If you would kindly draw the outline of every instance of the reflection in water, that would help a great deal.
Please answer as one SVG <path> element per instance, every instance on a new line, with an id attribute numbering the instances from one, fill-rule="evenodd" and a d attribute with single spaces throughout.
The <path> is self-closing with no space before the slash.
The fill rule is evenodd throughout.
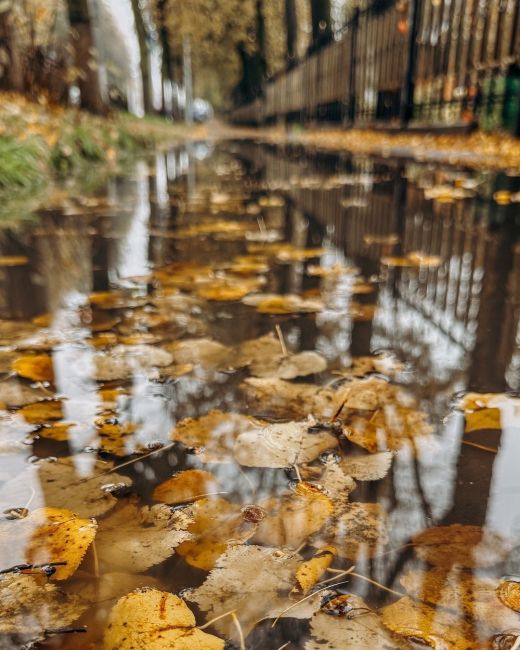
<path id="1" fill-rule="evenodd" d="M 5 363 L 0 399 L 5 405 L 0 427 L 11 433 L 0 451 L 0 480 L 5 481 L 1 508 L 66 507 L 99 520 L 99 548 L 86 554 L 74 593 L 90 593 L 82 579 L 99 591 L 98 570 L 111 575 L 115 567 L 102 541 L 111 537 L 110 518 L 128 506 L 149 532 L 168 525 L 170 513 L 158 523 L 146 508 L 156 486 L 184 468 L 210 470 L 217 484 L 191 496 L 224 498 L 214 518 L 229 537 L 198 540 L 207 556 L 179 549 L 179 557 L 149 543 L 158 556 L 140 569 L 139 581 L 177 592 L 203 583 L 212 553 L 224 551 L 230 538 L 267 545 L 319 520 L 312 544 L 334 543 L 339 553 L 334 565 L 340 571 L 355 561 L 357 573 L 418 599 L 412 607 L 447 606 L 451 611 L 437 613 L 449 648 L 461 647 L 449 635 L 486 639 L 517 622 L 512 610 L 496 623 L 479 609 L 505 571 L 520 573 L 515 547 L 520 537 L 518 458 L 520 407 L 517 397 L 460 397 L 468 391 L 501 393 L 520 389 L 520 254 L 516 205 L 495 205 L 492 194 L 498 189 L 518 190 L 519 177 L 481 174 L 397 160 L 328 155 L 243 143 L 213 148 L 203 142 L 137 163 L 131 175 L 110 182 L 106 195 L 42 214 L 38 222 L 1 234 L 2 255 L 27 255 L 28 265 L 3 268 L 2 316 L 17 323 L 0 323 Z M 361 402 L 352 399 L 336 416 L 374 430 L 380 449 L 399 439 L 389 472 L 355 478 L 357 486 L 339 519 L 344 529 L 321 529 L 321 510 L 329 503 L 287 491 L 288 482 L 302 477 L 337 490 L 336 460 L 369 457 L 344 434 L 332 455 L 295 464 L 238 465 L 231 455 L 252 421 L 221 422 L 206 431 L 198 419 L 215 409 L 267 418 L 276 423 L 303 418 L 310 412 L 322 419 L 333 416 L 342 390 L 368 374 L 376 382 Z M 314 378 L 311 371 L 250 380 L 251 363 L 240 344 L 272 332 L 277 323 L 289 354 L 313 349 L 325 358 L 329 370 Z M 120 575 L 102 599 L 97 591 L 82 620 L 89 625 L 88 639 L 96 648 L 113 601 L 138 585 L 134 577 Z M 282 622 L 275 635 L 258 625 L 246 647 L 279 647 L 291 639 L 297 648 L 320 627 L 319 617 L 292 630 Z M 296 294 L 325 304 L 303 315 L 271 295 L 270 310 L 241 303 L 240 288 L 250 281 L 264 294 Z M 25 353 L 51 354 L 53 376 L 32 382 L 8 377 L 12 360 Z M 360 594 L 372 607 L 395 602 L 396 596 L 354 576 L 344 589 Z M 242 506 L 262 503 L 269 522 L 258 532 L 236 522 Z M 405 610 L 401 620 L 417 622 L 413 636 L 427 641 L 437 637 L 440 623 L 423 623 L 431 614 Z M 276 258 L 259 241 L 274 233 L 293 246 Z M 59 399 L 58 416 L 17 410 L 29 403 L 51 409 L 41 396 Z M 201 289 L 238 290 L 238 298 L 223 302 L 201 299 Z M 281 354 L 277 337 L 265 341 L 257 366 Z M 50 523 L 32 520 L 30 533 L 20 527 L 21 550 Z M 127 489 L 131 479 L 136 501 L 122 506 L 110 490 Z M 440 560 L 432 555 L 437 543 L 420 542 L 422 532 L 444 535 Z M 383 375 L 407 390 L 385 399 Z M 427 412 L 436 435 L 420 435 L 420 411 Z M 386 626 L 399 633 L 395 608 L 382 616 Z M 136 452 L 144 455 L 115 474 L 107 472 Z M 85 478 L 97 485 L 96 501 L 85 500 Z M 77 639 L 55 638 L 51 647 L 78 647 Z M 55 558 L 42 540 L 38 558 L 43 564 Z M 282 504 L 298 497 L 304 517 Z M 452 523 L 486 528 L 466 528 L 454 542 Z M 244 264 L 266 265 L 268 272 L 244 271 Z M 2 552 L 0 570 L 14 564 L 8 552 Z M 485 426 L 468 427 L 468 417 L 483 418 Z M 300 249 L 324 247 L 308 260 Z M 495 532 L 505 537 L 504 548 L 490 540 Z M 283 354 L 273 367 L 287 371 Z M 228 268 L 232 261 L 239 269 L 231 281 Z M 49 314 L 34 325 L 27 321 L 37 314 Z M 306 428 L 297 453 L 309 443 Z M 306 559 L 316 551 L 310 546 L 301 549 Z M 199 593 L 191 595 L 205 612 Z M 5 387 L 14 380 L 17 394 Z M 342 489 L 352 491 L 346 477 Z M 312 275 L 310 265 L 323 267 Z"/>

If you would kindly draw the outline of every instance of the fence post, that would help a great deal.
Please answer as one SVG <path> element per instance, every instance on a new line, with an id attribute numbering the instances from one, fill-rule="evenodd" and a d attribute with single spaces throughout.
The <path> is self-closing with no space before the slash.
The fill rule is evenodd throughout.
<path id="1" fill-rule="evenodd" d="M 359 22 L 359 16 L 360 10 L 356 7 L 353 14 L 350 25 L 350 57 L 348 89 L 349 91 L 348 118 L 351 126 L 353 126 L 355 121 L 356 104 L 355 81 L 355 60 L 357 45 L 357 34 Z"/>
<path id="2" fill-rule="evenodd" d="M 401 127 L 406 127 L 413 116 L 414 84 L 416 56 L 416 47 L 419 19 L 419 8 L 420 0 L 410 0 L 409 13 L 409 24 L 406 71 L 404 85 L 401 95 L 400 117 Z"/>

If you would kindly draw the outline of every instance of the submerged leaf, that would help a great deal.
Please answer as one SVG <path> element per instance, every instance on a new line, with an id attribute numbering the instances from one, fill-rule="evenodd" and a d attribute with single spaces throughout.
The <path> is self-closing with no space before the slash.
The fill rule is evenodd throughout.
<path id="1" fill-rule="evenodd" d="M 224 368 L 230 365 L 230 355 L 231 349 L 215 341 L 208 339 L 202 338 L 200 339 L 187 339 L 170 344 L 168 348 L 173 354 L 176 364 L 191 364 L 195 366 L 200 366 L 206 369 L 219 368 Z"/>
<path id="2" fill-rule="evenodd" d="M 18 414 L 23 416 L 26 422 L 34 424 L 39 424 L 55 420 L 60 420 L 63 416 L 63 405 L 61 401 L 57 400 L 46 400 L 25 406 L 18 411 Z"/>
<path id="3" fill-rule="evenodd" d="M 380 617 L 374 612 L 370 611 L 366 604 L 358 595 L 348 594 L 348 602 L 352 609 L 352 614 L 340 617 L 332 617 L 321 610 L 315 613 L 311 620 L 311 639 L 305 645 L 305 650 L 400 650 L 411 648 L 408 644 L 393 636 L 382 624 Z"/>
<path id="4" fill-rule="evenodd" d="M 211 570 L 219 557 L 231 545 L 241 544 L 248 540 L 254 535 L 257 528 L 256 522 L 248 520 L 244 515 L 240 506 L 229 502 L 222 498 L 216 497 L 208 497 L 199 500 L 191 506 L 194 519 L 188 528 L 191 538 L 180 545 L 177 549 L 177 554 L 183 557 L 188 564 L 204 570 Z"/>
<path id="5" fill-rule="evenodd" d="M 34 510 L 26 518 L 0 523 L 0 566 L 7 567 L 27 562 L 40 565 L 59 562 L 63 562 L 65 566 L 57 566 L 53 578 L 64 581 L 73 574 L 81 562 L 89 546 L 95 537 L 97 525 L 95 521 L 81 518 L 69 510 L 47 507 Z"/>
<path id="6" fill-rule="evenodd" d="M 33 381 L 43 381 L 54 382 L 54 375 L 52 358 L 47 355 L 34 355 L 16 358 L 13 362 L 13 370 L 20 376 Z"/>
<path id="7" fill-rule="evenodd" d="M 520 613 L 520 583 L 515 580 L 509 580 L 506 578 L 501 581 L 496 590 L 497 595 L 501 602 L 508 607 Z"/>
<path id="8" fill-rule="evenodd" d="M 393 457 L 393 453 L 388 451 L 381 452 L 362 456 L 346 456 L 340 463 L 341 469 L 348 475 L 355 479 L 363 481 L 373 481 L 383 479 L 387 474 L 391 465 Z"/>
<path id="9" fill-rule="evenodd" d="M 482 648 L 482 644 L 474 639 L 472 626 L 468 622 L 451 612 L 431 607 L 423 603 L 416 602 L 406 596 L 396 602 L 382 609 L 382 622 L 390 630 L 396 634 L 412 641 L 418 641 L 421 645 L 442 650 L 476 650 Z"/>
<path id="10" fill-rule="evenodd" d="M 301 421 L 267 425 L 251 428 L 238 436 L 234 450 L 234 457 L 240 465 L 251 467 L 262 467 L 281 468 L 314 460 L 322 452 L 338 445 L 338 439 L 326 431 L 312 432 L 308 431 L 313 421 Z"/>
<path id="11" fill-rule="evenodd" d="M 256 421 L 251 417 L 234 413 L 227 413 L 213 409 L 207 414 L 198 418 L 186 418 L 178 423 L 170 435 L 171 440 L 178 441 L 191 448 L 202 448 L 198 458 L 203 462 L 219 463 L 228 461 L 234 447 L 236 438 L 243 432 L 251 428 Z"/>
<path id="12" fill-rule="evenodd" d="M 312 534 L 318 531 L 324 524 L 333 512 L 333 502 L 328 496 L 311 484 L 305 483 L 299 483 L 296 487 L 293 494 L 282 498 L 272 497 L 260 504 L 267 514 L 265 518 L 260 522 L 253 541 L 261 544 L 278 547 L 290 547 L 297 548 Z"/>
<path id="13" fill-rule="evenodd" d="M 274 610 L 285 608 L 287 601 L 280 599 L 277 593 L 290 590 L 294 582 L 294 575 L 301 562 L 301 557 L 296 554 L 287 554 L 279 550 L 253 545 L 238 545 L 230 548 L 218 558 L 215 568 L 210 573 L 202 585 L 191 592 L 187 599 L 196 603 L 209 619 L 235 609 L 245 637 L 258 620 L 267 616 Z M 226 619 L 215 622 L 215 627 L 224 634 L 235 635 L 232 623 Z"/>
<path id="14" fill-rule="evenodd" d="M 66 594 L 54 584 L 49 582 L 42 583 L 30 575 L 15 575 L 11 574 L 0 577 L 0 608 L 2 612 L 0 619 L 0 636 L 7 635 L 16 637 L 16 641 L 3 647 L 13 648 L 18 647 L 20 643 L 32 643 L 45 640 L 45 630 L 54 629 L 70 625 L 78 618 L 89 605 L 80 596 Z"/>
<path id="15" fill-rule="evenodd" d="M 195 469 L 190 469 L 179 472 L 171 478 L 156 486 L 153 492 L 153 500 L 172 505 L 190 501 L 204 496 L 208 493 L 217 491 L 217 478 L 211 473 L 203 470 Z"/>
<path id="16" fill-rule="evenodd" d="M 48 398 L 50 394 L 41 388 L 36 388 L 28 385 L 16 378 L 10 378 L 0 382 L 0 402 L 9 407 L 20 407 L 35 403 Z"/>
<path id="17" fill-rule="evenodd" d="M 100 563 L 113 570 L 115 569 L 135 573 L 143 572 L 170 557 L 178 545 L 191 537 L 187 530 L 193 519 L 191 510 L 187 508 L 173 511 L 166 505 L 157 505 L 139 508 L 135 503 L 129 502 L 121 506 L 100 522 L 99 532 L 96 542 L 96 547 Z"/>
<path id="18" fill-rule="evenodd" d="M 442 607 L 456 612 L 461 619 L 473 621 L 473 627 L 479 630 L 481 636 L 489 636 L 493 633 L 513 627 L 519 623 L 518 616 L 501 603 L 495 589 L 495 584 L 492 580 L 477 577 L 467 570 L 447 569 L 437 567 L 428 571 L 420 570 L 407 572 L 400 578 L 400 582 L 410 596 L 433 605 Z"/>
<path id="19" fill-rule="evenodd" d="M 512 547 L 512 543 L 496 533 L 477 526 L 457 524 L 453 524 L 448 526 L 436 527 L 425 530 L 412 538 L 416 553 L 419 558 L 435 566 L 444 567 L 455 565 L 468 568 L 477 567 L 490 567 L 503 560 Z"/>
<path id="20" fill-rule="evenodd" d="M 476 430 L 489 429 L 495 429 L 499 430 L 502 428 L 501 421 L 501 410 L 498 408 L 483 408 L 473 411 L 469 411 L 465 412 L 465 432 L 469 433 Z"/>
<path id="21" fill-rule="evenodd" d="M 42 503 L 56 508 L 68 508 L 81 517 L 92 517 L 104 514 L 113 508 L 118 501 L 105 487 L 115 484 L 129 486 L 133 483 L 130 478 L 116 473 L 106 474 L 113 467 L 112 463 L 97 461 L 89 469 L 89 473 L 85 476 L 78 472 L 78 460 L 71 458 L 61 458 L 52 460 L 43 459 L 33 464 L 22 473 L 3 485 L 0 501 L 5 508 L 9 505 L 27 503 L 31 497 L 33 489 L 40 490 Z"/>
<path id="22" fill-rule="evenodd" d="M 182 599 L 173 594 L 153 589 L 147 589 L 130 593 L 119 600 L 110 613 L 104 636 L 104 650 L 134 650 L 140 648 L 150 650 L 224 650 L 224 641 L 195 627 L 195 617 Z"/>

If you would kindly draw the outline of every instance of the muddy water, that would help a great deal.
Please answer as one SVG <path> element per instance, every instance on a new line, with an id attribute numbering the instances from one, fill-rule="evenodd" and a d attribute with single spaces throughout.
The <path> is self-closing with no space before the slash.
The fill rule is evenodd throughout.
<path id="1" fill-rule="evenodd" d="M 357 572 L 395 591 L 403 591 L 399 577 L 419 565 L 409 540 L 424 529 L 456 523 L 480 526 L 509 540 L 508 552 L 490 568 L 477 569 L 495 581 L 505 574 L 520 574 L 520 558 L 514 549 L 520 541 L 520 415 L 518 402 L 511 398 L 501 412 L 500 425 L 464 434 L 464 414 L 453 407 L 464 392 L 499 393 L 520 391 L 520 260 L 518 203 L 497 200 L 497 191 L 520 192 L 520 175 L 512 170 L 499 175 L 402 160 L 327 155 L 294 148 L 273 148 L 253 143 L 197 144 L 138 162 L 130 175 L 108 182 L 106 194 L 56 207 L 0 232 L 1 256 L 26 256 L 27 261 L 0 268 L 2 329 L 2 373 L 9 379 L 12 360 L 23 354 L 50 354 L 55 378 L 36 387 L 63 401 L 62 422 L 74 424 L 66 440 L 57 441 L 40 429 L 47 421 L 27 423 L 15 416 L 20 435 L 0 453 L 0 480 L 7 482 L 44 458 L 73 457 L 78 477 L 89 478 L 96 459 L 118 464 L 136 460 L 118 471 L 132 479 L 131 492 L 141 505 L 153 503 L 152 490 L 178 470 L 198 468 L 212 471 L 226 500 L 242 506 L 286 493 L 298 477 L 295 469 L 243 468 L 230 458 L 223 464 L 202 462 L 200 449 L 170 441 L 170 433 L 182 418 L 203 416 L 213 408 L 277 420 L 291 418 L 241 389 L 249 370 L 232 368 L 233 352 L 219 368 L 193 362 L 191 368 L 132 373 L 123 380 L 94 380 L 92 373 L 94 355 L 135 334 L 141 342 L 166 347 L 176 340 L 205 336 L 230 347 L 280 329 L 289 351 L 314 350 L 327 359 L 327 370 L 296 381 L 335 386 L 339 372 L 351 366 L 353 358 L 384 353 L 393 370 L 391 380 L 404 388 L 417 409 L 426 412 L 434 429 L 432 445 L 400 445 L 387 476 L 377 481 L 360 481 L 350 498 L 357 503 L 379 503 L 388 520 L 388 540 L 378 552 L 338 558 L 333 565 L 339 570 L 355 564 Z M 224 267 L 249 247 L 245 236 L 189 234 L 186 228 L 205 220 L 249 223 L 254 233 L 274 231 L 296 248 L 322 248 L 313 259 L 294 261 L 270 260 L 261 292 L 300 295 L 315 300 L 330 280 L 309 275 L 308 265 L 355 267 L 369 291 L 352 294 L 352 283 L 336 279 L 327 308 L 312 314 L 266 315 L 239 301 L 199 300 L 185 309 L 185 318 L 154 321 L 157 272 L 174 262 Z M 183 594 L 204 582 L 207 572 L 176 555 L 149 566 L 128 589 L 121 571 L 112 592 L 121 596 L 139 583 Z M 116 600 L 97 597 L 75 625 L 87 625 L 87 633 L 51 635 L 42 645 L 55 648 L 99 648 L 108 610 Z M 246 648 L 302 648 L 309 637 L 309 621 L 285 618 L 274 628 L 262 621 L 247 635 Z M 103 446 L 99 423 L 100 412 L 107 422 L 133 424 L 132 444 L 139 442 L 142 458 Z M 119 568 L 100 562 L 91 548 L 78 570 L 83 583 L 62 583 L 64 591 L 80 593 Z M 358 594 L 374 609 L 395 602 L 399 596 L 360 578 L 352 578 L 338 590 Z M 35 471 L 29 499 L 2 501 L 2 508 L 50 505 Z M 93 292 L 123 291 L 123 302 L 111 309 L 88 301 Z M 47 343 L 12 351 L 20 339 L 40 333 L 40 326 L 46 329 Z M 120 390 L 116 405 L 105 414 L 100 388 Z M 338 455 L 365 454 L 365 450 L 341 438 Z M 400 266 L 397 261 L 414 252 L 421 254 L 424 264 Z M 17 407 L 6 401 L 5 430 L 12 426 Z M 313 465 L 317 483 L 323 463 L 318 457 Z M 480 643 L 488 640 L 480 637 L 478 621 L 469 621 Z M 5 647 L 22 647 L 22 641 L 5 638 Z M 299 552 L 309 558 L 314 547 L 304 544 Z M 15 563 L 2 551 L 2 569 Z M 200 624 L 206 618 L 191 602 Z M 180 287 L 188 295 L 196 285 Z M 161 444 L 168 448 L 148 453 Z"/>

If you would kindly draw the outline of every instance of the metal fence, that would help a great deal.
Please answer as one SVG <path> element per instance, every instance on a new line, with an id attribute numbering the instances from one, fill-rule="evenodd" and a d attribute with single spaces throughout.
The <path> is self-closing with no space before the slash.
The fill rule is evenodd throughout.
<path id="1" fill-rule="evenodd" d="M 310 55 L 294 67 L 266 83 L 261 98 L 250 104 L 236 108 L 230 116 L 234 123 L 262 124 L 282 120 L 314 121 L 321 120 L 366 125 L 378 123 L 449 126 L 477 123 L 484 129 L 505 129 L 518 134 L 520 127 L 520 0 L 379 0 L 362 9 L 354 12 L 345 27 L 341 38 Z"/>

